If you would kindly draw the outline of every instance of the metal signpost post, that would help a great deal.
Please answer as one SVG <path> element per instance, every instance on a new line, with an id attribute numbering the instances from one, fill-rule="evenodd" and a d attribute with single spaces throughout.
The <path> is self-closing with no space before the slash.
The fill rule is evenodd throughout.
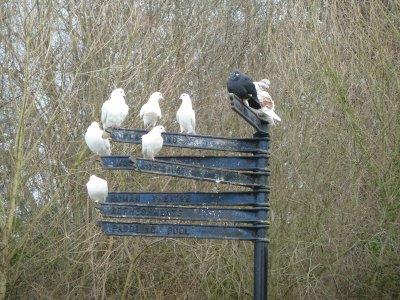
<path id="1" fill-rule="evenodd" d="M 230 93 L 231 108 L 257 130 L 253 138 L 241 139 L 171 133 L 163 133 L 164 142 L 163 146 L 250 153 L 254 156 L 176 156 L 158 157 L 154 160 L 125 156 L 105 156 L 101 158 L 104 169 L 126 170 L 207 181 L 249 187 L 253 191 L 243 192 L 203 193 L 190 192 L 186 193 L 109 193 L 105 203 L 99 203 L 97 207 L 103 217 L 108 219 L 97 222 L 105 234 L 119 236 L 136 236 L 190 238 L 204 238 L 254 241 L 254 300 L 267 299 L 267 283 L 268 243 L 267 235 L 268 223 L 268 177 L 269 137 L 267 124 L 262 121 L 234 95 Z M 140 144 L 142 135 L 147 131 L 140 130 L 118 129 L 111 132 L 112 141 Z M 122 222 L 116 220 L 108 221 L 113 218 L 129 220 Z M 229 223 L 229 225 L 218 225 L 219 222 Z M 151 221 L 141 222 L 144 218 Z M 187 221 L 194 221 L 193 225 Z M 180 219 L 185 223 L 179 223 Z"/>

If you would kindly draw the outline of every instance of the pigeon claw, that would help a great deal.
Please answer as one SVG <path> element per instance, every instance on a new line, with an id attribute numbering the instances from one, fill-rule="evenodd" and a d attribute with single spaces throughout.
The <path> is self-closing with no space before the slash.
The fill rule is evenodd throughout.
<path id="1" fill-rule="evenodd" d="M 180 133 L 186 136 L 186 138 L 189 134 L 189 132 L 187 131 L 181 131 Z"/>
<path id="2" fill-rule="evenodd" d="M 132 163 L 132 167 L 135 168 L 136 168 L 136 159 L 134 157 L 130 156 L 129 159 Z"/>

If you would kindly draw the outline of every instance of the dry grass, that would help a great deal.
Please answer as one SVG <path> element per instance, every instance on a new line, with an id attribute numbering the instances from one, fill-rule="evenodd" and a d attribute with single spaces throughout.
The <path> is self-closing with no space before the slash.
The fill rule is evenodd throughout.
<path id="1" fill-rule="evenodd" d="M 229 107 L 225 86 L 227 76 L 235 66 L 257 79 L 268 77 L 271 81 L 271 93 L 283 122 L 272 129 L 270 258 L 269 294 L 271 299 L 394 299 L 400 298 L 399 220 L 400 180 L 400 79 L 400 4 L 396 1 L 258 1 L 169 1 L 136 1 L 132 4 L 113 2 L 9 2 L 1 4 L 0 76 L 0 220 L 2 239 L 0 250 L 0 282 L 6 283 L 6 299 L 250 299 L 252 295 L 252 244 L 244 242 L 172 239 L 112 238 L 102 235 L 95 223 L 99 216 L 86 194 L 85 182 L 92 173 L 107 179 L 112 191 L 205 191 L 214 188 L 213 184 L 123 172 L 107 172 L 92 161 L 83 139 L 86 127 L 100 116 L 100 107 L 114 87 L 124 87 L 131 110 L 124 127 L 142 128 L 136 112 L 154 90 L 162 91 L 166 100 L 162 103 L 163 123 L 170 132 L 179 130 L 174 121 L 180 93 L 192 94 L 200 134 L 249 137 L 254 133 Z M 138 153 L 139 147 L 125 144 L 113 144 L 113 153 Z M 191 154 L 190 150 L 163 149 L 163 154 Z"/>

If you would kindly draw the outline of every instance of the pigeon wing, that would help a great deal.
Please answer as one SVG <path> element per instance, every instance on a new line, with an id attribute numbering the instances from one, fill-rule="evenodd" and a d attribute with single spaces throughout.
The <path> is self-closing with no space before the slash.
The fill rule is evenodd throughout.
<path id="1" fill-rule="evenodd" d="M 101 110 L 101 120 L 104 125 L 105 121 L 106 123 L 108 110 L 109 102 L 110 100 L 108 100 L 104 102 Z"/>
<path id="2" fill-rule="evenodd" d="M 255 86 L 253 82 L 250 77 L 246 76 L 243 78 L 244 84 L 243 86 L 245 87 L 248 94 L 251 95 L 250 100 L 252 100 L 260 107 L 256 107 L 259 108 L 261 107 L 259 101 L 257 97 L 257 91 Z M 255 106 L 254 108 L 256 108 Z"/>
<path id="3" fill-rule="evenodd" d="M 110 143 L 108 139 L 103 139 L 105 148 L 106 149 L 105 151 L 106 155 L 111 155 L 111 147 Z"/>
<path id="4" fill-rule="evenodd" d="M 179 124 L 180 124 L 180 111 L 178 110 L 176 114 L 176 119 Z"/>
<path id="5" fill-rule="evenodd" d="M 147 134 L 142 136 L 142 153 L 145 158 L 153 158 L 160 151 L 162 147 L 163 141 L 161 135 L 159 138 L 157 135 L 153 134 Z"/>
<path id="6" fill-rule="evenodd" d="M 141 108 L 139 115 L 141 117 L 141 119 L 146 111 L 147 107 L 147 103 L 145 103 Z"/>
<path id="7" fill-rule="evenodd" d="M 195 112 L 192 108 L 191 112 L 191 116 L 190 120 L 191 118 L 191 123 L 193 131 L 193 134 L 195 134 L 196 123 L 195 116 Z"/>

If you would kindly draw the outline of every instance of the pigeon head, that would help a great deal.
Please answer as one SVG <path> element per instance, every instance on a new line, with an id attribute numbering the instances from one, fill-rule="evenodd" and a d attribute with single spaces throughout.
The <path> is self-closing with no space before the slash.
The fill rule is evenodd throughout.
<path id="1" fill-rule="evenodd" d="M 93 175 L 91 175 L 90 178 L 90 180 L 96 180 L 99 178 L 97 176 Z"/>
<path id="2" fill-rule="evenodd" d="M 236 68 L 230 76 L 230 80 L 238 80 L 241 75 L 240 71 L 237 69 Z"/>
<path id="3" fill-rule="evenodd" d="M 166 132 L 165 129 L 165 127 L 161 125 L 157 125 L 159 126 L 155 126 L 151 131 L 153 132 L 160 133 L 160 134 L 164 132 Z"/>
<path id="4" fill-rule="evenodd" d="M 260 81 L 269 86 L 270 84 L 270 80 L 268 79 L 263 79 Z"/>
<path id="5" fill-rule="evenodd" d="M 269 89 L 270 83 L 271 82 L 267 79 L 263 79 L 259 82 L 263 83 L 263 85 L 267 88 L 265 89 Z"/>
<path id="6" fill-rule="evenodd" d="M 120 96 L 125 97 L 125 93 L 123 89 L 122 88 L 118 88 L 114 90 L 113 90 L 111 94 L 111 97 Z"/>
<path id="7" fill-rule="evenodd" d="M 158 92 L 153 92 L 155 93 L 152 93 L 149 99 L 149 101 L 157 101 L 162 100 L 164 99 L 162 93 Z"/>
<path id="8" fill-rule="evenodd" d="M 189 95 L 185 93 L 181 94 L 181 95 L 179 99 L 183 101 L 191 100 Z"/>
<path id="9" fill-rule="evenodd" d="M 99 123 L 95 121 L 91 123 L 91 126 L 94 126 L 100 128 Z"/>

